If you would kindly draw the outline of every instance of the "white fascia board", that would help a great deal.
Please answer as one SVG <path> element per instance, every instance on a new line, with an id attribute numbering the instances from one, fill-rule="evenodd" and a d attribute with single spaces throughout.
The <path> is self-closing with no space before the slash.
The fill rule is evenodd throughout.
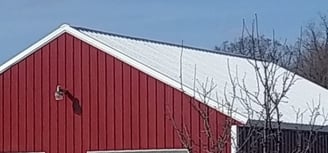
<path id="1" fill-rule="evenodd" d="M 110 150 L 106 151 L 108 150 L 98 151 L 87 151 L 87 153 L 127 153 L 142 152 L 146 153 L 159 152 L 164 152 L 162 151 L 169 152 L 184 152 L 188 153 L 190 152 L 186 149 L 145 149 L 141 150 Z"/>
<path id="2" fill-rule="evenodd" d="M 0 75 L 12 66 L 17 63 L 24 59 L 28 56 L 30 55 L 51 41 L 56 38 L 60 35 L 64 33 L 66 28 L 70 26 L 65 24 L 64 24 L 57 29 L 52 32 L 45 37 L 40 40 L 32 45 L 9 60 L 0 66 Z"/>
<path id="3" fill-rule="evenodd" d="M 237 147 L 237 125 L 232 125 L 230 131 L 231 133 L 230 137 L 231 141 L 231 153 L 236 153 Z"/>
<path id="4" fill-rule="evenodd" d="M 97 40 L 69 26 L 67 26 L 65 30 L 68 33 L 95 47 L 104 52 L 126 63 L 147 74 L 157 79 L 174 88 L 179 90 L 184 93 L 192 97 L 201 102 L 203 102 L 203 101 L 198 93 L 197 92 L 196 95 L 194 90 L 184 85 L 182 85 L 183 91 L 181 88 L 181 83 L 176 81 L 161 73 L 144 64 L 141 63 L 130 57 L 126 55 L 120 51 Z M 247 119 L 246 117 L 240 114 L 237 113 L 232 117 L 236 120 L 242 123 L 246 123 Z M 213 100 L 208 100 L 210 101 L 206 104 L 209 106 L 219 111 L 216 107 L 218 103 Z M 228 116 L 230 116 L 224 112 L 228 111 L 221 112 Z"/>

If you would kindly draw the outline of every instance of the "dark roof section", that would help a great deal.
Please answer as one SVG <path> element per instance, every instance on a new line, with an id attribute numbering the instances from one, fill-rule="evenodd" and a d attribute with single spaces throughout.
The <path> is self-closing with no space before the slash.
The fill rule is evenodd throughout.
<path id="1" fill-rule="evenodd" d="M 317 125 L 302 124 L 298 123 L 287 123 L 283 122 L 279 124 L 281 125 L 281 129 L 290 130 L 294 130 L 311 131 L 311 130 L 313 131 L 328 132 L 328 126 L 324 125 L 323 126 Z M 248 120 L 246 124 L 243 126 L 252 127 L 264 127 L 265 122 L 261 120 Z M 271 125 L 273 129 L 274 129 L 278 127 L 278 123 L 276 122 L 271 122 Z"/>
<path id="2" fill-rule="evenodd" d="M 194 47 L 182 45 L 171 43 L 154 40 L 153 40 L 142 38 L 127 36 L 119 34 L 106 32 L 98 30 L 91 29 L 83 27 L 70 26 L 73 28 L 77 30 L 92 32 L 102 34 L 107 35 L 124 38 L 126 39 L 130 39 L 140 41 L 153 43 L 158 44 L 171 46 L 178 47 L 182 47 L 188 49 L 189 49 L 206 52 L 218 54 L 230 56 L 244 58 L 249 59 L 251 58 L 243 55 L 231 53 L 219 51 L 207 49 L 205 49 Z"/>

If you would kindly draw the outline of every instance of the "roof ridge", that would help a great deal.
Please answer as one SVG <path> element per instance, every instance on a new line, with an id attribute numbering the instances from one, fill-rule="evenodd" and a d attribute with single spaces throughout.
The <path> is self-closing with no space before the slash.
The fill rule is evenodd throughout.
<path id="1" fill-rule="evenodd" d="M 216 54 L 225 55 L 235 57 L 237 57 L 249 59 L 249 57 L 242 55 L 238 54 L 219 51 L 208 49 L 201 48 L 189 46 L 190 45 L 181 45 L 174 43 L 167 42 L 155 40 L 151 40 L 151 39 L 137 37 L 124 35 L 115 33 L 107 32 L 101 30 L 97 30 L 83 27 L 75 26 L 69 26 L 77 30 L 85 31 L 90 32 L 112 36 L 135 40 L 140 41 L 153 43 L 158 44 L 171 46 L 176 47 L 182 47 L 186 49 L 190 49 L 199 51 L 211 53 Z"/>

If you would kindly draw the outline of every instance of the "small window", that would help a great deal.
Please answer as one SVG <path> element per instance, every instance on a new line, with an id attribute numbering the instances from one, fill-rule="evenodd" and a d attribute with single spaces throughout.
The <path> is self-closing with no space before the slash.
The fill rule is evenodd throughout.
<path id="1" fill-rule="evenodd" d="M 145 150 L 120 150 L 104 151 L 89 151 L 86 153 L 189 153 L 187 149 L 147 149 Z"/>

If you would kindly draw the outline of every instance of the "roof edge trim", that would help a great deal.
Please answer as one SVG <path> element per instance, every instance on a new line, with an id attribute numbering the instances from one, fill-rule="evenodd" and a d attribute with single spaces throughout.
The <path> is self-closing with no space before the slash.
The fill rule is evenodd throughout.
<path id="1" fill-rule="evenodd" d="M 36 51 L 51 41 L 56 38 L 60 35 L 64 33 L 68 27 L 71 27 L 67 24 L 63 24 L 58 28 L 53 31 L 38 41 L 21 52 L 17 54 L 12 58 L 8 60 L 0 66 L 0 74 L 4 73 L 5 71 L 22 60 Z"/>

